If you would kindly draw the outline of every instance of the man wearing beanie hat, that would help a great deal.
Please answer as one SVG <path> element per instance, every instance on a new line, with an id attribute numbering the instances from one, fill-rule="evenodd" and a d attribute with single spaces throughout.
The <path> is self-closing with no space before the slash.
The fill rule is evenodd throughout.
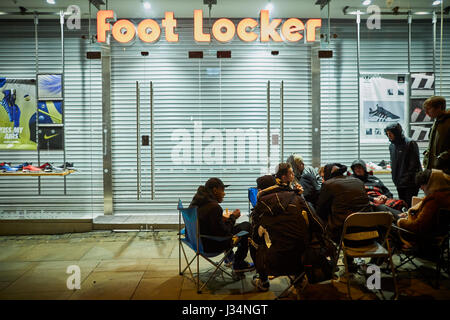
<path id="1" fill-rule="evenodd" d="M 240 217 L 240 210 L 236 209 L 228 216 L 224 216 L 223 210 L 219 203 L 222 202 L 225 196 L 225 188 L 229 186 L 225 184 L 218 178 L 210 178 L 203 186 L 199 186 L 191 202 L 189 207 L 197 207 L 200 233 L 206 235 L 224 237 L 229 237 L 241 231 L 250 231 L 250 222 L 244 222 L 236 224 L 236 219 Z M 234 272 L 244 272 L 254 270 L 254 265 L 245 261 L 248 251 L 248 236 L 244 236 L 239 239 L 237 251 L 234 256 L 233 269 Z M 202 238 L 202 242 L 205 252 L 215 252 L 226 251 L 232 247 L 231 237 L 229 241 L 223 241 L 221 242 L 206 238 Z"/>

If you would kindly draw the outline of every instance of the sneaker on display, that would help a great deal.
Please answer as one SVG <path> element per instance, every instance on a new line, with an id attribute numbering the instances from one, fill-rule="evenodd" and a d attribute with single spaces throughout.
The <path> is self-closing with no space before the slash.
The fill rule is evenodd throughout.
<path id="1" fill-rule="evenodd" d="M 24 163 L 19 165 L 13 168 L 17 168 L 18 170 L 22 170 L 24 166 L 25 167 L 33 164 L 31 163 L 26 162 Z"/>
<path id="2" fill-rule="evenodd" d="M 39 167 L 43 170 L 45 171 L 43 172 L 62 172 L 65 170 L 62 168 L 57 167 L 50 163 L 46 163 L 43 165 Z"/>
<path id="3" fill-rule="evenodd" d="M 12 167 L 11 168 L 11 164 L 5 163 L 1 163 L 0 166 L 0 170 L 3 172 L 14 172 L 18 171 L 18 168 Z"/>
<path id="4" fill-rule="evenodd" d="M 384 160 L 383 160 L 377 165 L 383 168 L 384 170 L 386 168 L 387 164 L 388 163 Z"/>
<path id="5" fill-rule="evenodd" d="M 382 170 L 382 167 L 379 166 L 372 162 L 368 162 L 370 163 L 367 163 L 367 167 L 368 171 L 373 170 Z"/>
<path id="6" fill-rule="evenodd" d="M 256 275 L 255 275 L 252 280 L 252 284 L 259 290 L 257 291 L 266 292 L 269 290 L 270 284 L 268 280 L 264 281 L 262 281 L 260 277 Z"/>
<path id="7" fill-rule="evenodd" d="M 376 107 L 378 107 L 374 110 L 373 111 L 370 107 L 369 110 L 369 121 L 374 122 L 382 122 L 395 121 L 400 118 L 400 117 L 381 107 L 377 104 Z"/>
<path id="8" fill-rule="evenodd" d="M 22 167 L 23 172 L 36 172 L 43 171 L 40 168 L 30 165 L 29 165 Z"/>
<path id="9" fill-rule="evenodd" d="M 72 163 L 66 162 L 65 164 L 65 168 L 68 169 L 74 169 L 74 164 Z M 59 168 L 63 168 L 64 170 L 64 165 L 63 163 L 60 167 L 59 165 Z"/>

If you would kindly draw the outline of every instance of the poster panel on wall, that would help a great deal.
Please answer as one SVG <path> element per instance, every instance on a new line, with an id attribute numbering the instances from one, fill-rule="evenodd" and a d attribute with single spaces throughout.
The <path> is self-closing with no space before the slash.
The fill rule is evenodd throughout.
<path id="1" fill-rule="evenodd" d="M 12 79 L 0 77 L 0 97 L 1 101 L 0 114 L 0 149 L 21 150 L 37 150 L 36 139 L 36 99 L 35 95 L 36 89 L 36 83 L 35 79 Z"/>
<path id="2" fill-rule="evenodd" d="M 39 148 L 41 151 L 50 150 L 63 150 L 63 127 L 40 127 L 38 133 L 39 144 Z"/>
<path id="3" fill-rule="evenodd" d="M 426 113 L 423 107 L 423 104 L 426 99 L 427 98 L 411 98 L 410 101 L 410 123 L 423 123 L 432 122 L 432 120 Z"/>
<path id="4" fill-rule="evenodd" d="M 410 135 L 411 139 L 416 141 L 419 142 L 428 142 L 429 140 L 429 134 L 431 130 L 432 126 L 432 124 L 411 124 L 410 129 Z"/>
<path id="5" fill-rule="evenodd" d="M 404 129 L 407 123 L 406 112 L 407 108 L 408 86 L 406 75 L 390 74 L 362 74 L 360 78 L 360 117 L 361 121 L 360 128 L 360 143 L 380 143 L 388 141 L 384 133 L 384 128 L 391 123 L 400 123 Z"/>
<path id="6" fill-rule="evenodd" d="M 421 73 L 411 73 L 411 96 L 430 96 L 434 95 L 435 85 L 435 77 L 434 73 L 430 72 L 423 72 Z"/>
<path id="7" fill-rule="evenodd" d="M 39 124 L 62 124 L 62 101 L 48 100 L 50 101 L 38 101 L 38 106 Z"/>
<path id="8" fill-rule="evenodd" d="M 54 99 L 52 98 L 61 99 L 62 97 L 62 74 L 38 74 L 37 78 L 38 80 L 38 95 L 39 99 Z"/>

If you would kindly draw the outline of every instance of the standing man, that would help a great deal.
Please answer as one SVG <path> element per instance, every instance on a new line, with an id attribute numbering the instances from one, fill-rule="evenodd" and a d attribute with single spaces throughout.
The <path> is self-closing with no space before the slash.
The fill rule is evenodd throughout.
<path id="1" fill-rule="evenodd" d="M 391 143 L 389 147 L 392 173 L 392 179 L 397 189 L 399 198 L 405 201 L 409 208 L 411 205 L 412 197 L 417 195 L 419 190 L 419 186 L 416 186 L 415 179 L 416 173 L 422 171 L 418 146 L 416 142 L 404 136 L 403 129 L 399 123 L 394 123 L 389 125 L 385 128 L 385 132 Z"/>
<path id="2" fill-rule="evenodd" d="M 223 200 L 225 196 L 225 189 L 227 186 L 218 178 L 210 178 L 203 186 L 199 186 L 196 193 L 191 202 L 189 207 L 197 206 L 200 233 L 204 235 L 217 236 L 231 236 L 241 231 L 250 231 L 250 222 L 243 222 L 239 224 L 235 224 L 236 219 L 240 217 L 240 210 L 236 209 L 228 216 L 224 216 L 222 207 L 219 205 Z M 238 248 L 234 256 L 233 269 L 234 272 L 245 272 L 254 270 L 254 265 L 245 261 L 248 251 L 248 236 L 242 236 L 238 243 Z M 226 251 L 232 247 L 232 240 L 228 241 L 218 241 L 206 238 L 202 238 L 202 242 L 205 252 L 215 252 Z"/>
<path id="3" fill-rule="evenodd" d="M 424 153 L 424 158 L 423 162 L 425 169 L 440 169 L 447 173 L 450 173 L 450 111 L 446 111 L 446 101 L 444 97 L 438 96 L 432 96 L 425 101 L 423 106 L 427 115 L 435 119 L 429 137 L 429 144 L 427 149 Z"/>

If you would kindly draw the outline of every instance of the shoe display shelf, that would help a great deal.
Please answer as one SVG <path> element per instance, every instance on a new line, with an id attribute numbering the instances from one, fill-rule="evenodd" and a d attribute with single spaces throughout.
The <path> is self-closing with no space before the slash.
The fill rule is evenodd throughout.
<path id="1" fill-rule="evenodd" d="M 33 171 L 27 172 L 0 172 L 0 176 L 65 176 L 73 173 L 77 171 L 72 169 L 71 169 L 67 169 L 61 172 L 37 172 L 39 171 L 31 172 Z"/>

